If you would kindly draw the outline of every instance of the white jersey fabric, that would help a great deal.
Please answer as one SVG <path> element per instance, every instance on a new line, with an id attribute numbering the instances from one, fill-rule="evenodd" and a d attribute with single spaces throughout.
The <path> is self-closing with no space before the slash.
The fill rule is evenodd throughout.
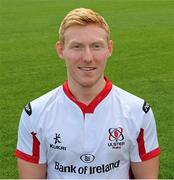
<path id="1" fill-rule="evenodd" d="M 109 80 L 106 80 L 106 86 L 98 96 L 87 106 L 74 98 L 68 87 L 67 81 L 61 86 L 51 91 L 28 104 L 23 110 L 19 126 L 17 147 L 16 152 L 16 156 L 27 161 L 40 164 L 47 163 L 47 178 L 60 179 L 69 179 L 73 178 L 80 179 L 111 179 L 124 178 L 126 179 L 130 177 L 130 161 L 135 162 L 139 162 L 148 160 L 160 154 L 160 150 L 158 144 L 155 121 L 151 108 L 145 101 L 113 85 Z"/>

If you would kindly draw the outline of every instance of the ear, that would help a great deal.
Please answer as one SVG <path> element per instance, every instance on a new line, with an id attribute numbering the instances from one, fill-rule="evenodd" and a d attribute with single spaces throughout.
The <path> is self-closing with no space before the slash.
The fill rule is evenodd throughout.
<path id="1" fill-rule="evenodd" d="M 110 40 L 108 46 L 109 54 L 109 58 L 112 54 L 113 48 L 113 42 L 114 41 Z"/>
<path id="2" fill-rule="evenodd" d="M 64 56 L 63 55 L 63 48 L 62 44 L 58 41 L 59 42 L 56 42 L 55 48 L 58 55 L 62 60 Z"/>

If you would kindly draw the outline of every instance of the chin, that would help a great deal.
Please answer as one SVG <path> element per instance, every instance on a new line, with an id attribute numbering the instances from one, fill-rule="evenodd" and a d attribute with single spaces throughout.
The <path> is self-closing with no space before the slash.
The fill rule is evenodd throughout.
<path id="1" fill-rule="evenodd" d="M 79 83 L 82 87 L 89 88 L 93 87 L 94 86 L 96 82 L 95 79 L 88 79 L 84 78 L 86 79 L 80 81 Z"/>
<path id="2" fill-rule="evenodd" d="M 89 82 L 83 82 L 79 83 L 82 87 L 86 88 L 90 88 L 94 86 L 95 83 Z"/>

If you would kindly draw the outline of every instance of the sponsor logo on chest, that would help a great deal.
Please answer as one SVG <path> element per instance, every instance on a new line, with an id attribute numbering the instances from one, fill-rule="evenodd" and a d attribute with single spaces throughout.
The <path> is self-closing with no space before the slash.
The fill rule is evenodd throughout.
<path id="1" fill-rule="evenodd" d="M 53 138 L 54 142 L 55 143 L 51 143 L 49 147 L 52 149 L 54 149 L 66 151 L 67 147 L 63 146 L 62 147 L 62 143 L 60 133 L 55 133 L 55 137 Z"/>
<path id="2" fill-rule="evenodd" d="M 55 162 L 55 167 L 54 165 L 55 170 L 59 171 L 60 172 L 68 173 L 81 174 L 95 174 L 106 173 L 119 167 L 120 165 L 120 160 L 110 163 L 102 164 L 95 166 L 78 166 L 71 164 L 72 165 L 67 165 L 65 166 L 56 161 Z"/>
<path id="3" fill-rule="evenodd" d="M 80 159 L 84 162 L 87 163 L 91 163 L 93 160 L 94 162 L 95 156 L 91 154 L 85 154 L 81 156 L 80 155 Z"/>
<path id="4" fill-rule="evenodd" d="M 109 139 L 108 146 L 111 147 L 113 149 L 121 149 L 125 144 L 125 142 L 124 131 L 122 127 L 118 127 L 116 128 L 109 128 L 108 133 L 108 141 Z"/>

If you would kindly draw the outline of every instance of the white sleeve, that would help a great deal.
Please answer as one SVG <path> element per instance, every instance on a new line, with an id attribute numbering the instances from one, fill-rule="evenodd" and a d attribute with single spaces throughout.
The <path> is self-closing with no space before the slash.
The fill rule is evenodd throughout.
<path id="1" fill-rule="evenodd" d="M 156 125 L 153 113 L 149 105 L 149 109 L 143 114 L 143 121 L 138 133 L 137 132 L 137 136 L 138 134 L 136 142 L 134 146 L 131 150 L 130 155 L 132 163 L 133 162 L 139 162 L 151 159 L 154 157 L 159 155 L 160 153 L 160 151 L 157 136 Z"/>
<path id="2" fill-rule="evenodd" d="M 21 118 L 19 124 L 18 133 L 18 137 L 17 148 L 15 154 L 17 157 L 30 162 L 39 164 L 46 163 L 46 147 L 42 139 L 41 134 L 37 128 L 32 127 L 32 122 L 33 114 L 30 114 L 27 110 L 26 108 L 25 108 L 22 113 Z M 36 118 L 35 121 L 37 120 Z"/>

